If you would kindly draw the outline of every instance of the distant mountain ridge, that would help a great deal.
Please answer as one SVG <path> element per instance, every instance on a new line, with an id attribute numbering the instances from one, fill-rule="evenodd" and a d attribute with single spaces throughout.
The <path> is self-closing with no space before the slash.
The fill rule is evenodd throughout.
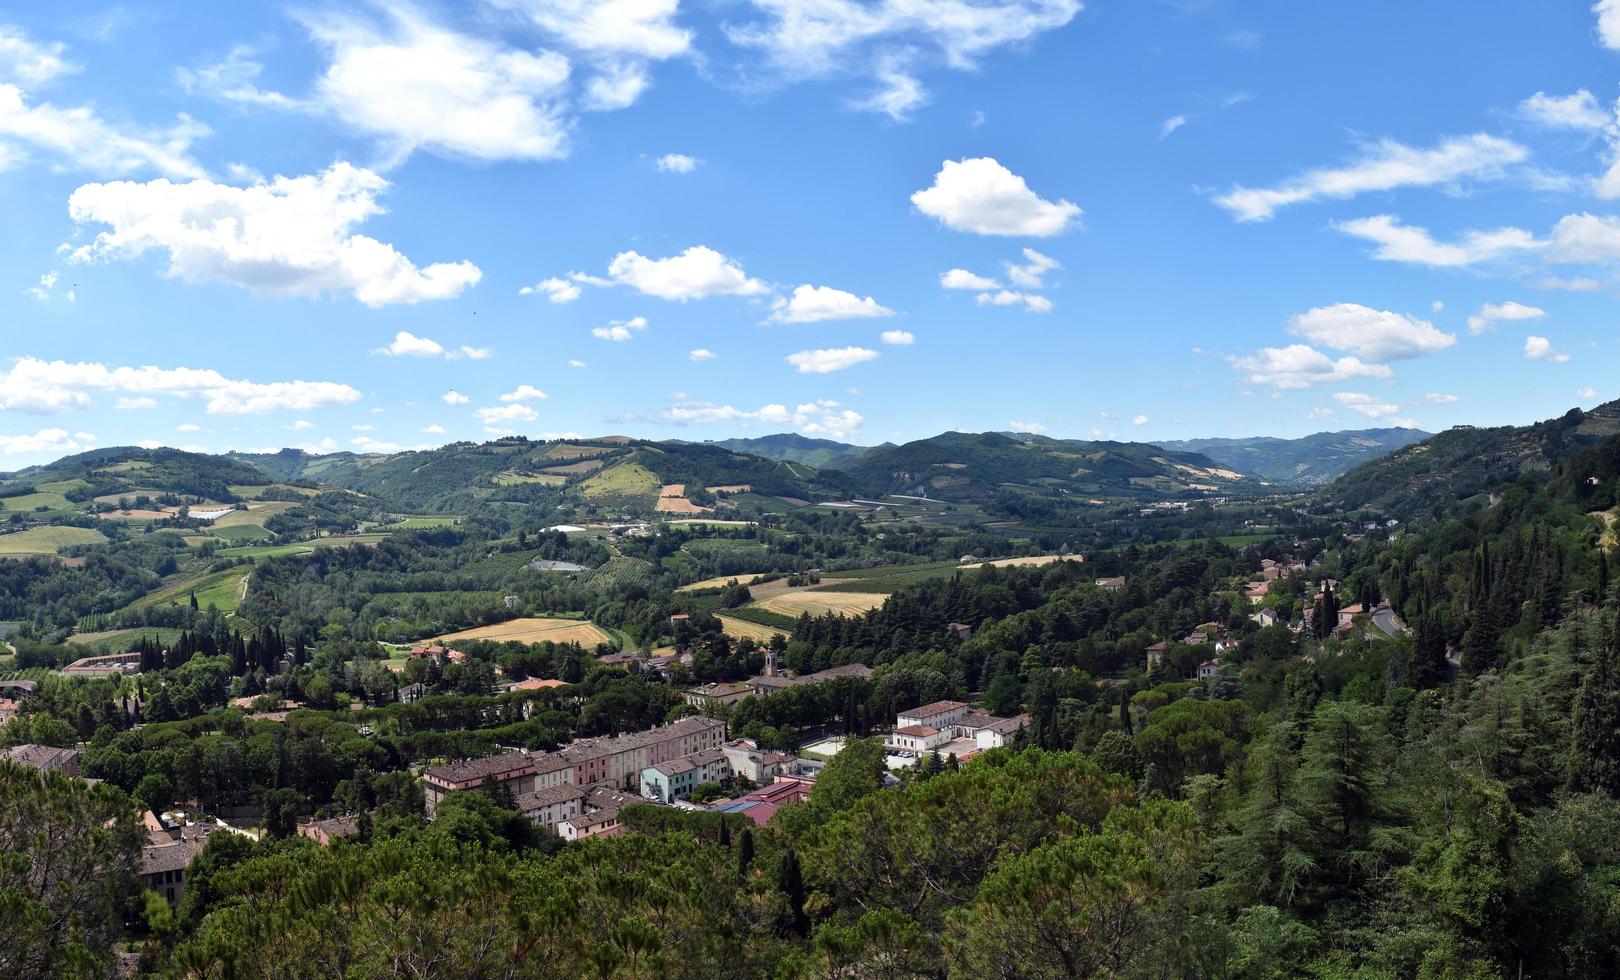
<path id="1" fill-rule="evenodd" d="M 1410 428 L 1376 428 L 1317 433 L 1294 439 L 1261 436 L 1244 438 L 1213 438 L 1161 441 L 1155 444 L 1169 450 L 1201 453 L 1228 467 L 1278 483 L 1325 484 L 1363 463 L 1430 437 L 1432 433 Z"/>
<path id="2" fill-rule="evenodd" d="M 1202 454 L 1172 451 L 1144 443 L 1062 440 L 1044 436 L 950 432 L 900 445 L 873 447 L 841 466 L 841 470 L 870 494 L 918 494 L 951 501 L 983 501 L 1004 490 L 1049 495 L 1079 495 L 1102 498 L 1151 498 L 1177 494 L 1259 487 L 1259 482 L 1248 475 L 1223 466 Z"/>
<path id="3" fill-rule="evenodd" d="M 765 436 L 706 441 L 702 444 L 755 455 L 769 459 L 806 464 L 818 468 L 834 468 L 867 452 L 869 448 L 826 439 L 808 437 L 797 433 L 778 433 Z"/>

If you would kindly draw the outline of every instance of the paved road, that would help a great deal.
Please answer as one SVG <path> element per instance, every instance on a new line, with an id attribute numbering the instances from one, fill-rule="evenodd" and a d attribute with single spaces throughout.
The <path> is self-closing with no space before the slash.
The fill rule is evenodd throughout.
<path id="1" fill-rule="evenodd" d="M 1373 626 L 1392 638 L 1405 635 L 1407 631 L 1391 609 L 1383 608 L 1375 611 L 1372 616 Z"/>

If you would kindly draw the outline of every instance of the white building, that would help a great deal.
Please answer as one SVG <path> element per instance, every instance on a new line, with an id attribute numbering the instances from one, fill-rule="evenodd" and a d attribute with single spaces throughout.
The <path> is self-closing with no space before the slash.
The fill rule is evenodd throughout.
<path id="1" fill-rule="evenodd" d="M 969 711 L 969 706 L 964 703 L 947 700 L 943 700 L 901 713 L 896 717 L 896 729 L 918 726 L 946 729 Z"/>
<path id="2" fill-rule="evenodd" d="M 919 724 L 896 728 L 890 736 L 890 747 L 900 751 L 921 754 L 935 749 L 951 740 L 950 730 Z"/>

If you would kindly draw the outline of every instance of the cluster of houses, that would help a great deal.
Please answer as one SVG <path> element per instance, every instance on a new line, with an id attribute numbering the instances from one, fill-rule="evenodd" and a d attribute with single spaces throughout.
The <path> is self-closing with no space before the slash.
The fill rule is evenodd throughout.
<path id="1" fill-rule="evenodd" d="M 25 701 L 37 693 L 38 689 L 37 682 L 29 680 L 0 681 L 0 725 L 3 725 L 19 715 Z"/>
<path id="2" fill-rule="evenodd" d="M 889 752 L 908 757 L 920 757 L 931 752 L 964 760 L 983 751 L 1009 744 L 1030 722 L 1029 716 L 999 717 L 976 711 L 964 702 L 945 700 L 900 712 L 885 747 Z"/>
<path id="3" fill-rule="evenodd" d="M 863 664 L 855 663 L 797 676 L 783 674 L 779 668 L 774 650 L 767 650 L 765 670 L 763 674 L 741 682 L 722 682 L 703 685 L 686 690 L 682 696 L 690 704 L 701 709 L 734 703 L 750 696 L 764 697 L 795 686 L 810 685 L 845 677 L 869 678 L 872 669 Z"/>
<path id="4" fill-rule="evenodd" d="M 618 810 L 629 802 L 671 802 L 689 795 L 700 783 L 729 781 L 732 775 L 721 748 L 725 743 L 725 722 L 715 719 L 691 716 L 642 732 L 599 738 L 582 739 L 551 753 L 512 752 L 430 768 L 423 775 L 425 802 L 430 819 L 448 795 L 490 787 L 504 788 L 533 822 L 570 840 L 615 832 Z"/>

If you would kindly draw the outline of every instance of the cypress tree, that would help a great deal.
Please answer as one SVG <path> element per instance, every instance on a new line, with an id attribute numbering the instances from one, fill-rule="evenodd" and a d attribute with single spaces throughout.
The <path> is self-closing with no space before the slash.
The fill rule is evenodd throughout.
<path id="1" fill-rule="evenodd" d="M 1606 630 L 1600 641 L 1596 661 L 1583 679 L 1575 700 L 1572 722 L 1572 740 L 1568 781 L 1570 788 L 1579 791 L 1601 791 L 1613 796 L 1620 795 L 1620 648 L 1620 621 L 1614 630 Z"/>

